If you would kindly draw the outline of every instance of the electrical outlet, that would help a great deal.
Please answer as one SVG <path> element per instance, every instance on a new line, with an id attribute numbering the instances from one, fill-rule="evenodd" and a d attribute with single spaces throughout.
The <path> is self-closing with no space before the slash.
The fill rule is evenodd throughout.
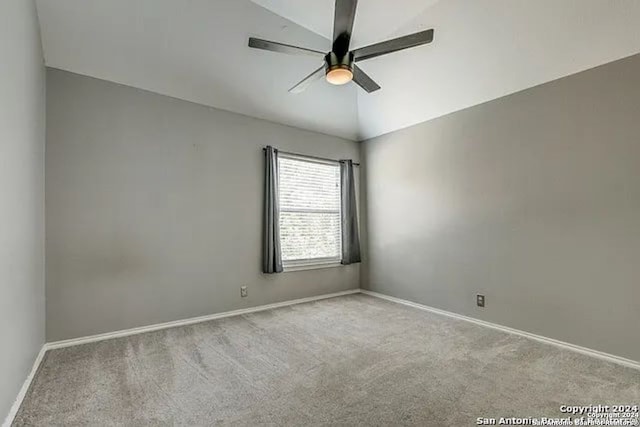
<path id="1" fill-rule="evenodd" d="M 240 291 L 241 297 L 247 297 L 248 295 L 248 293 L 247 286 L 241 286 Z"/>
<path id="2" fill-rule="evenodd" d="M 485 307 L 485 296 L 480 294 L 477 294 L 476 298 L 477 306 L 480 307 Z"/>

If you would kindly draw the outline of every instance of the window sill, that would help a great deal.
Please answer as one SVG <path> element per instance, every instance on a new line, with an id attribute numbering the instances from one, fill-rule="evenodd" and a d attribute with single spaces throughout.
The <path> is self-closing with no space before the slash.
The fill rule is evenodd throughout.
<path id="1" fill-rule="evenodd" d="M 299 265 L 283 266 L 283 272 L 291 272 L 309 270 L 324 269 L 329 268 L 342 267 L 343 265 L 339 262 L 332 262 L 328 263 L 319 263 L 313 264 Z"/>

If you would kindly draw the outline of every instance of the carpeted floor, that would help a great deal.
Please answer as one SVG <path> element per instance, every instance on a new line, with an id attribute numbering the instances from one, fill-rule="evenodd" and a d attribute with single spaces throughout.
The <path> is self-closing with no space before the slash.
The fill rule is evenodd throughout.
<path id="1" fill-rule="evenodd" d="M 561 417 L 559 406 L 565 404 L 640 403 L 640 372 L 516 336 L 360 294 L 325 300 L 48 352 L 13 425 L 239 425 L 381 425 L 460 426 L 475 425 L 476 417 L 527 416 Z"/>

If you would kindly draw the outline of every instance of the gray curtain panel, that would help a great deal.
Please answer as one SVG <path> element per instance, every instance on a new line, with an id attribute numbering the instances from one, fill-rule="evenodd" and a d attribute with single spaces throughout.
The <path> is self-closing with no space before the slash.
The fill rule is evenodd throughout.
<path id="1" fill-rule="evenodd" d="M 340 160 L 341 189 L 341 206 L 342 216 L 341 220 L 342 226 L 342 256 L 341 263 L 345 265 L 361 262 L 356 197 L 353 167 L 353 160 Z"/>
<path id="2" fill-rule="evenodd" d="M 278 159 L 278 151 L 271 146 L 267 146 L 264 150 L 265 156 L 264 202 L 264 208 L 263 219 L 264 225 L 263 248 L 263 273 L 279 273 L 283 271 L 280 239 L 279 220 L 279 215 L 280 211 L 279 204 Z"/>

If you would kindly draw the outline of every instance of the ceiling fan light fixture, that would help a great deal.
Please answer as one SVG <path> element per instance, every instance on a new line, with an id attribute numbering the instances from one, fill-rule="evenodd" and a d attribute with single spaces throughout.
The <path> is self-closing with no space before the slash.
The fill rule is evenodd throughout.
<path id="1" fill-rule="evenodd" d="M 427 44 L 433 41 L 434 30 L 430 29 L 369 45 L 354 50 L 350 50 L 351 39 L 355 18 L 358 0 L 332 0 L 335 1 L 332 44 L 331 51 L 326 54 L 318 50 L 249 37 L 248 47 L 293 55 L 301 55 L 317 57 L 324 56 L 324 64 L 318 68 L 294 86 L 288 90 L 292 93 L 299 93 L 306 89 L 309 85 L 325 76 L 326 81 L 334 85 L 344 85 L 352 81 L 369 93 L 379 90 L 380 86 L 359 67 L 355 62 L 377 57 L 402 50 Z"/>
<path id="2" fill-rule="evenodd" d="M 338 66 L 336 67 L 330 68 L 326 74 L 326 81 L 334 85 L 343 85 L 352 81 L 353 77 L 353 72 L 349 67 L 345 66 Z"/>

